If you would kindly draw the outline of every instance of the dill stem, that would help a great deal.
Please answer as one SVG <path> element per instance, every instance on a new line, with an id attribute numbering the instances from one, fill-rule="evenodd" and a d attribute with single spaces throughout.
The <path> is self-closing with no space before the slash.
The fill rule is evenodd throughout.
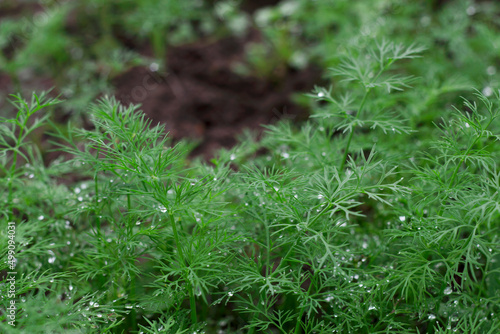
<path id="1" fill-rule="evenodd" d="M 366 90 L 359 108 L 354 120 L 354 123 L 351 129 L 351 131 L 349 135 L 348 140 L 343 157 L 341 163 L 339 171 L 343 171 L 346 162 L 353 135 L 356 127 L 356 122 L 358 119 L 363 109 L 366 102 L 368 96 L 371 90 L 370 89 L 366 89 Z"/>
<path id="2" fill-rule="evenodd" d="M 193 291 L 193 290 L 190 286 L 189 289 L 190 304 L 191 312 L 191 319 L 193 324 L 195 324 L 197 323 L 197 319 L 196 304 L 195 297 Z"/>
<path id="3" fill-rule="evenodd" d="M 248 332 L 248 334 L 254 334 L 255 330 L 255 327 L 251 327 Z M 253 322 L 253 321 L 256 317 L 257 313 L 255 312 L 254 311 L 251 322 Z"/>
<path id="4" fill-rule="evenodd" d="M 301 321 L 303 314 L 304 316 L 305 309 L 306 308 L 302 307 L 299 315 L 297 319 L 297 321 L 294 334 L 300 334 L 301 332 Z M 309 295 L 311 291 L 313 283 L 311 276 L 310 279 L 310 284 L 307 291 L 307 295 Z"/>
<path id="5" fill-rule="evenodd" d="M 270 260 L 270 237 L 269 228 L 268 224 L 263 224 L 265 225 L 266 235 L 266 260 L 267 264 L 266 273 L 266 277 L 268 277 L 272 272 L 272 270 Z"/>
<path id="6" fill-rule="evenodd" d="M 165 60 L 166 56 L 166 51 L 165 53 L 166 48 L 164 38 L 163 30 L 159 29 L 155 29 L 151 34 L 151 42 L 153 46 L 154 57 L 155 56 L 162 64 Z"/>
<path id="7" fill-rule="evenodd" d="M 354 119 L 354 123 L 351 130 L 341 164 L 340 171 L 342 171 L 345 165 L 349 151 L 354 131 L 356 127 L 356 122 L 363 111 L 368 96 L 369 96 L 372 87 L 367 88 L 365 83 L 365 93 L 362 100 L 359 108 Z M 371 84 L 375 83 L 384 71 L 385 71 L 391 66 L 395 59 L 390 59 L 388 63 L 383 67 L 382 66 L 377 74 L 374 78 L 370 83 Z"/>
<path id="8" fill-rule="evenodd" d="M 187 267 L 186 263 L 185 262 L 184 255 L 181 244 L 180 243 L 177 228 L 173 214 L 170 212 L 169 214 L 174 236 L 175 241 L 177 250 L 181 261 L 184 266 Z M 195 324 L 197 323 L 197 316 L 195 296 L 194 296 L 192 287 L 187 278 L 186 276 L 185 279 L 186 281 L 189 285 L 188 289 L 189 291 L 190 305 L 191 311 L 191 319 L 194 325 Z"/>
<path id="9" fill-rule="evenodd" d="M 95 201 L 95 212 L 96 226 L 99 234 L 100 234 L 101 228 L 101 223 L 100 216 L 98 210 L 99 197 L 98 178 L 98 174 L 97 169 L 94 175 L 94 181 Z M 101 144 L 97 149 L 96 156 L 96 160 L 100 159 L 99 158 L 100 151 L 101 147 Z"/>
<path id="10" fill-rule="evenodd" d="M 135 304 L 136 298 L 136 279 L 135 274 L 131 279 L 130 288 L 131 299 Z M 135 306 L 132 310 L 131 315 L 131 323 L 133 330 L 135 330 L 137 326 L 137 312 L 135 308 Z"/>
<path id="11" fill-rule="evenodd" d="M 29 110 L 25 110 L 27 111 L 26 116 L 24 122 L 20 128 L 20 129 L 16 144 L 16 149 L 14 150 L 13 161 L 10 169 L 8 183 L 8 192 L 9 214 L 9 220 L 13 220 L 13 203 L 12 199 L 13 193 L 13 179 L 17 164 L 18 156 L 18 151 L 21 146 L 21 142 L 23 137 L 24 129 L 26 128 L 27 124 L 30 114 Z M 28 106 L 24 103 L 25 108 Z"/>
<path id="12" fill-rule="evenodd" d="M 449 187 L 450 188 L 452 187 L 455 179 L 457 175 L 459 170 L 466 158 L 469 154 L 471 150 L 477 142 L 483 135 L 483 132 L 485 131 L 481 131 L 480 135 L 476 137 L 476 138 L 472 144 L 468 147 L 466 151 L 462 157 L 460 161 L 457 165 L 454 171 L 450 180 Z M 491 122 L 485 127 L 486 128 L 487 128 Z"/>

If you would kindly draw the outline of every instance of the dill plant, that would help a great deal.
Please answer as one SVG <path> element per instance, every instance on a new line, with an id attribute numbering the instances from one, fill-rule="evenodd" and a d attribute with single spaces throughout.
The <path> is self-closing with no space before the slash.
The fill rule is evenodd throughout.
<path id="1" fill-rule="evenodd" d="M 481 333 L 493 333 L 499 330 L 500 324 L 497 317 L 499 304 L 498 293 L 498 237 L 495 232 L 498 228 L 500 213 L 498 203 L 498 163 L 499 95 L 492 101 L 477 91 L 476 98 L 480 104 L 464 99 L 464 111 L 455 109 L 447 120 L 443 119 L 437 126 L 438 138 L 431 141 L 425 151 L 417 155 L 408 166 L 413 174 L 412 184 L 413 195 L 407 198 L 402 208 L 406 218 L 400 226 L 387 232 L 396 253 L 392 254 L 397 264 L 389 277 L 391 298 L 398 298 L 407 312 L 418 312 L 417 323 L 431 320 L 424 328 L 435 326 L 437 332 L 455 331 Z"/>
<path id="2" fill-rule="evenodd" d="M 90 328 L 112 328 L 117 322 L 101 316 L 105 314 L 116 320 L 118 312 L 105 305 L 98 305 L 93 302 L 96 293 L 83 285 L 77 287 L 70 269 L 71 259 L 78 250 L 79 239 L 70 221 L 65 218 L 67 203 L 74 195 L 56 179 L 70 170 L 56 161 L 53 165 L 45 166 L 39 147 L 35 141 L 37 131 L 47 127 L 48 111 L 60 102 L 44 94 L 38 95 L 34 94 L 31 100 L 25 100 L 18 96 L 12 96 L 17 112 L 13 119 L 2 118 L 0 127 L 1 167 L 1 198 L 0 215 L 2 255 L 1 267 L 2 277 L 1 293 L 3 311 L 8 307 L 6 272 L 17 272 L 15 286 L 17 311 L 15 328 L 6 322 L 6 313 L 2 312 L 0 326 L 1 331 L 7 333 L 29 333 L 84 332 Z M 15 231 L 16 255 L 14 271 L 7 260 L 7 222 L 14 222 L 16 227 Z"/>
<path id="3" fill-rule="evenodd" d="M 391 113 L 392 99 L 381 100 L 391 91 L 398 91 L 407 86 L 411 78 L 389 72 L 394 62 L 417 56 L 422 49 L 414 46 L 407 47 L 383 41 L 370 49 L 349 55 L 341 66 L 333 70 L 334 74 L 341 75 L 347 79 L 350 95 L 333 96 L 332 90 L 317 88 L 313 98 L 328 102 L 314 114 L 312 119 L 296 131 L 288 122 L 268 127 L 268 134 L 262 144 L 277 155 L 270 161 L 250 168 L 243 166 L 238 175 L 242 182 L 236 187 L 246 204 L 242 208 L 242 224 L 249 227 L 244 230 L 249 236 L 248 250 L 240 261 L 229 297 L 236 300 L 240 312 L 247 313 L 250 331 L 262 332 L 273 328 L 285 333 L 352 331 L 376 332 L 404 326 L 388 311 L 387 316 L 374 322 L 378 312 L 388 307 L 380 298 L 386 286 L 378 279 L 374 264 L 377 258 L 375 249 L 382 246 L 377 236 L 371 236 L 363 230 L 376 230 L 362 210 L 363 206 L 390 208 L 394 197 L 408 195 L 409 188 L 401 185 L 393 157 L 380 160 L 369 137 L 384 134 L 394 136 L 411 132 L 404 122 Z M 349 237 L 360 232 L 366 234 L 361 237 Z M 389 110 L 382 113 L 378 111 L 382 106 Z"/>
<path id="4" fill-rule="evenodd" d="M 22 301 L 15 329 L 1 321 L 0 329 L 11 332 L 140 333 L 244 332 L 255 333 L 495 333 L 500 325 L 497 319 L 499 282 L 498 268 L 499 174 L 497 170 L 499 96 L 492 100 L 478 92 L 474 99 L 465 99 L 464 108 L 446 112 L 436 126 L 420 135 L 406 116 L 410 84 L 419 85 L 405 67 L 424 50 L 382 40 L 351 51 L 331 74 L 345 79 L 330 88 L 317 88 L 310 96 L 316 106 L 311 119 L 298 127 L 285 121 L 268 126 L 260 143 L 248 138 L 231 150 L 222 151 L 209 163 L 187 157 L 191 146 L 171 143 L 162 126 L 152 124 L 136 106 L 122 106 L 112 98 L 101 99 L 88 110 L 92 126 L 87 129 L 52 124 L 51 137 L 65 155 L 46 167 L 34 141 L 36 128 L 49 126 L 47 115 L 35 121 L 34 117 L 59 102 L 35 95 L 30 102 L 16 96 L 18 113 L 15 119 L 2 119 L 2 215 L 2 244 L 6 244 L 5 221 L 15 221 L 18 227 L 17 299 Z"/>

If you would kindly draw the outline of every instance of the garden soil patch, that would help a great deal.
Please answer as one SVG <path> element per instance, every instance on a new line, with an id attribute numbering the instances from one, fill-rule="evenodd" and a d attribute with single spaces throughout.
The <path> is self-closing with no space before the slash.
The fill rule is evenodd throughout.
<path id="1" fill-rule="evenodd" d="M 213 42 L 199 42 L 169 49 L 166 74 L 162 76 L 143 67 L 135 67 L 114 79 L 117 98 L 124 103 L 142 103 L 141 109 L 156 123 L 161 121 L 174 139 L 189 138 L 199 141 L 199 145 L 194 150 L 193 155 L 201 155 L 209 159 L 218 148 L 230 147 L 236 143 L 236 137 L 244 128 L 261 129 L 260 125 L 268 123 L 283 117 L 289 117 L 299 120 L 305 119 L 308 114 L 306 110 L 292 102 L 291 97 L 294 92 L 309 92 L 320 79 L 320 70 L 313 67 L 300 71 L 289 68 L 277 78 L 262 78 L 255 76 L 243 76 L 234 72 L 234 65 L 245 60 L 245 45 L 256 37 L 238 38 L 232 37 Z"/>
<path id="2" fill-rule="evenodd" d="M 281 1 L 277 0 L 247 0 L 242 3 L 241 6 L 242 9 L 250 13 L 252 13 L 259 9 L 265 7 L 278 5 L 277 4 Z"/>
<path id="3" fill-rule="evenodd" d="M 8 75 L 0 73 L 0 109 L 2 112 L 1 114 L 5 114 L 3 112 L 7 106 L 8 106 L 8 95 L 12 88 L 10 77 Z"/>

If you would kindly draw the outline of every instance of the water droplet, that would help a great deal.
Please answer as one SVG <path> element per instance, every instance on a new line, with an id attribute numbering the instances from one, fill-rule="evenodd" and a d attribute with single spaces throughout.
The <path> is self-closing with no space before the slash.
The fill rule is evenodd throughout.
<path id="1" fill-rule="evenodd" d="M 475 14 L 476 12 L 476 8 L 473 6 L 469 6 L 466 10 L 467 15 L 471 16 Z"/>
<path id="2" fill-rule="evenodd" d="M 231 154 L 230 156 L 230 160 L 232 161 L 236 159 L 236 158 L 235 154 Z"/>
<path id="3" fill-rule="evenodd" d="M 38 218 L 38 220 L 43 220 L 44 218 L 43 214 L 42 216 L 41 214 Z"/>
<path id="4" fill-rule="evenodd" d="M 491 76 L 495 74 L 496 72 L 496 68 L 494 66 L 491 66 L 487 67 L 486 73 Z"/>
<path id="5" fill-rule="evenodd" d="M 326 95 L 322 92 L 320 92 L 316 95 L 319 97 L 320 97 L 320 98 L 325 96 Z"/>
<path id="6" fill-rule="evenodd" d="M 374 310 L 378 309 L 375 307 L 376 306 L 370 305 L 368 309 L 369 311 Z"/>
<path id="7" fill-rule="evenodd" d="M 445 296 L 446 295 L 449 295 L 453 292 L 451 287 L 446 287 L 444 291 Z"/>
<path id="8" fill-rule="evenodd" d="M 49 256 L 48 263 L 53 264 L 55 262 L 56 258 L 55 253 L 53 251 L 49 250 L 48 252 L 51 256 L 50 258 Z"/>
<path id="9" fill-rule="evenodd" d="M 493 89 L 489 86 L 487 86 L 483 88 L 482 93 L 487 97 L 491 96 L 493 93 Z"/>
<path id="10" fill-rule="evenodd" d="M 427 26 L 431 23 L 431 19 L 430 17 L 426 15 L 427 16 L 422 16 L 420 20 L 421 25 L 425 27 L 426 26 Z"/>
<path id="11" fill-rule="evenodd" d="M 428 318 L 429 320 L 433 320 L 437 318 L 436 317 L 434 314 L 429 314 Z"/>
<path id="12" fill-rule="evenodd" d="M 402 222 L 404 222 L 406 219 L 406 217 L 404 216 L 399 216 L 399 220 Z"/>
<path id="13" fill-rule="evenodd" d="M 154 62 L 150 64 L 149 68 L 151 72 L 157 72 L 159 69 L 159 64 L 158 64 L 155 62 Z"/>

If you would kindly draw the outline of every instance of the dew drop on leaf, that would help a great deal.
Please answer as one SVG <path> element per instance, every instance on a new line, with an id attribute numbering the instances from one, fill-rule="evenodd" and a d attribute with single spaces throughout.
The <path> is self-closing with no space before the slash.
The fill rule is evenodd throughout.
<path id="1" fill-rule="evenodd" d="M 487 86 L 483 88 L 482 93 L 487 97 L 491 96 L 493 93 L 493 89 L 489 86 Z"/>
<path id="2" fill-rule="evenodd" d="M 50 251 L 48 251 L 51 256 L 50 258 L 49 256 L 48 263 L 53 264 L 55 262 L 56 258 L 55 254 L 53 253 L 55 252 L 48 250 Z"/>
<path id="3" fill-rule="evenodd" d="M 476 13 L 476 9 L 475 7 L 471 5 L 472 6 L 469 6 L 466 10 L 467 15 L 471 16 L 475 14 Z"/>

